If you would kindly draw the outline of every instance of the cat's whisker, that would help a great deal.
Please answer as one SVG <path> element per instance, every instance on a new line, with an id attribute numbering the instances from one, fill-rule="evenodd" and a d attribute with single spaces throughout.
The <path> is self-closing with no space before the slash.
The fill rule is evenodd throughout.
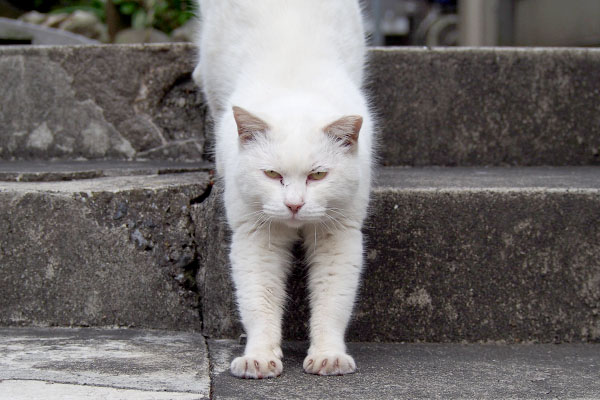
<path id="1" fill-rule="evenodd" d="M 265 214 L 261 212 L 262 213 L 258 213 L 256 219 L 254 220 L 254 224 L 258 224 L 256 223 L 260 221 L 265 217 Z"/>
<path id="2" fill-rule="evenodd" d="M 317 241 L 317 227 L 315 223 L 314 228 L 314 240 L 313 255 L 313 257 L 316 251 Z"/>
<path id="3" fill-rule="evenodd" d="M 257 229 L 262 229 L 267 223 L 271 221 L 272 218 L 267 215 L 264 215 L 261 223 Z"/>
<path id="4" fill-rule="evenodd" d="M 264 221 L 253 231 L 253 235 L 257 235 L 261 230 L 264 225 L 265 225 L 267 221 L 266 220 Z"/>
<path id="5" fill-rule="evenodd" d="M 328 208 L 327 211 L 330 211 L 337 214 L 343 218 L 346 219 L 348 218 L 341 212 L 340 212 L 338 208 Z"/>
<path id="6" fill-rule="evenodd" d="M 321 220 L 320 223 L 326 229 L 329 234 L 333 234 L 333 232 L 329 225 L 326 223 L 330 221 L 327 221 Z"/>
<path id="7" fill-rule="evenodd" d="M 344 226 L 339 220 L 332 216 L 326 213 L 325 215 L 326 215 L 333 224 L 333 226 L 336 231 L 344 228 Z"/>
<path id="8" fill-rule="evenodd" d="M 271 228 L 272 218 L 269 218 L 268 233 L 268 248 L 271 249 Z"/>
<path id="9" fill-rule="evenodd" d="M 269 218 L 265 213 L 261 213 L 250 229 L 250 232 L 254 232 L 255 233 L 260 230 L 260 229 L 269 219 Z"/>
<path id="10" fill-rule="evenodd" d="M 253 216 L 263 214 L 265 213 L 261 210 L 256 210 L 258 211 L 251 212 L 244 215 L 239 218 L 244 219 L 248 219 Z"/>

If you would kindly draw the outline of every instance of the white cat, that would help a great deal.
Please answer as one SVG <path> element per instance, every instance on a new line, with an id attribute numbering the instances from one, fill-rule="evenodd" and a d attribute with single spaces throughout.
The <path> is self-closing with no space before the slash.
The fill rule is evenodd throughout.
<path id="1" fill-rule="evenodd" d="M 203 89 L 215 122 L 217 172 L 224 182 L 224 198 L 228 222 L 233 232 L 230 257 L 239 310 L 247 336 L 245 353 L 231 362 L 231 374 L 245 378 L 275 377 L 282 373 L 281 326 L 286 297 L 285 288 L 291 265 L 291 247 L 296 241 L 303 240 L 309 266 L 308 284 L 310 293 L 310 347 L 303 366 L 307 373 L 326 375 L 353 373 L 356 368 L 353 358 L 347 354 L 344 337 L 355 299 L 363 263 L 363 241 L 361 229 L 368 205 L 371 178 L 373 123 L 362 87 L 366 47 L 359 0 L 200 0 L 201 28 L 198 40 L 200 60 L 193 77 Z"/>

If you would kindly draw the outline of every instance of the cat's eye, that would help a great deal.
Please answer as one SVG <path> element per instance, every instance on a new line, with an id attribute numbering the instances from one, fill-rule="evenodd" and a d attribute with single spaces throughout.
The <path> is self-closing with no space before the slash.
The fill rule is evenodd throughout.
<path id="1" fill-rule="evenodd" d="M 308 179 L 311 180 L 322 180 L 327 174 L 327 172 L 323 171 L 317 171 L 319 172 L 314 172 L 308 175 Z"/>
<path id="2" fill-rule="evenodd" d="M 273 170 L 264 170 L 265 175 L 270 178 L 273 179 L 281 180 L 282 179 L 282 175 L 277 172 Z"/>

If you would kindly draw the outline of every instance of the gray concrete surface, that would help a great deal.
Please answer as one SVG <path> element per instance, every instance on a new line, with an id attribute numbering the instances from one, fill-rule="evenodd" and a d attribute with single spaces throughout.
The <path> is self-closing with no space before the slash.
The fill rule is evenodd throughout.
<path id="1" fill-rule="evenodd" d="M 303 373 L 302 364 L 308 344 L 304 343 L 287 343 L 284 347 L 284 371 L 281 377 L 265 381 L 242 380 L 232 377 L 227 370 L 231 358 L 242 353 L 242 347 L 230 341 L 209 341 L 210 356 L 213 367 L 211 371 L 214 399 L 259 399 L 264 397 L 287 399 L 532 399 L 536 398 L 567 399 L 579 398 L 596 399 L 600 397 L 600 345 L 496 345 L 357 343 L 350 343 L 348 347 L 357 364 L 357 373 L 339 377 L 319 377 Z"/>
<path id="2" fill-rule="evenodd" d="M 2 271 L 0 278 L 0 325 L 87 326 L 132 326 L 148 328 L 197 329 L 201 327 L 195 277 L 198 268 L 193 224 L 190 218 L 190 208 L 210 189 L 208 172 L 193 172 L 177 174 L 125 176 L 57 182 L 0 182 L 0 264 Z"/>
<path id="3" fill-rule="evenodd" d="M 600 340 L 600 224 L 600 172 L 597 167 L 530 167 L 526 168 L 382 168 L 373 192 L 372 211 L 365 227 L 367 250 L 362 286 L 348 337 L 354 341 L 503 342 L 571 342 Z M 55 182 L 0 182 L 0 221 L 4 234 L 0 236 L 0 325 L 123 326 L 170 329 L 198 329 L 211 338 L 235 338 L 241 333 L 229 273 L 227 254 L 229 233 L 224 220 L 219 186 L 211 186 L 209 173 L 199 172 L 158 175 L 135 175 L 140 166 L 122 176 Z M 304 286 L 305 268 L 299 260 L 288 285 L 290 294 L 285 323 L 285 338 L 306 340 L 309 315 Z M 161 165 L 144 164 L 142 170 L 160 171 Z"/>
<path id="4" fill-rule="evenodd" d="M 600 49 L 408 49 L 371 49 L 370 54 L 368 89 L 381 126 L 380 160 L 385 165 L 438 165 L 453 166 L 500 165 L 600 165 L 600 128 L 596 111 L 600 106 L 597 83 L 600 79 Z M 198 161 L 209 156 L 206 150 L 211 142 L 205 106 L 199 90 L 192 82 L 190 77 L 196 55 L 195 49 L 190 44 L 62 47 L 46 48 L 0 48 L 0 92 L 5 94 L 0 119 L 0 160 L 64 159 L 139 159 Z"/>
<path id="5" fill-rule="evenodd" d="M 142 45 L 98 46 L 80 46 L 0 48 L 0 92 L 4 93 L 0 123 L 0 160 L 69 160 L 94 159 L 200 161 L 204 153 L 204 110 L 200 93 L 190 79 L 194 58 L 192 48 L 186 45 Z"/>
<path id="6" fill-rule="evenodd" d="M 596 167 L 539 167 L 535 168 L 382 168 L 372 196 L 371 214 L 366 223 L 366 266 L 353 320 L 348 331 L 350 340 L 454 342 L 458 341 L 561 342 L 600 340 L 600 223 L 600 170 Z M 218 261 L 205 270 L 200 269 L 198 281 L 208 280 L 203 297 L 203 327 L 206 334 L 213 337 L 236 337 L 242 332 L 236 316 L 224 241 L 226 234 L 216 218 L 210 235 L 220 238 L 212 249 L 212 259 Z M 306 340 L 309 315 L 305 282 L 306 268 L 298 261 L 288 287 L 290 294 L 284 327 L 287 339 Z M 192 213 L 194 220 L 202 219 L 194 208 Z"/>
<path id="7" fill-rule="evenodd" d="M 281 377 L 264 381 L 240 380 L 230 375 L 228 369 L 231 358 L 242 353 L 242 346 L 232 340 L 205 340 L 200 334 L 168 331 L 113 329 L 0 328 L 0 399 L 91 399 L 259 399 L 266 398 L 289 399 L 476 399 L 526 399 L 537 398 L 570 399 L 574 398 L 595 399 L 600 397 L 600 344 L 537 345 L 349 343 L 349 351 L 356 360 L 358 369 L 355 374 L 338 377 L 321 377 L 304 374 L 301 366 L 308 344 L 304 342 L 285 342 L 284 347 L 284 371 Z"/>
<path id="8" fill-rule="evenodd" d="M 46 161 L 40 160 L 18 161 L 0 161 L 0 181 L 15 182 L 47 182 L 66 181 L 107 177 L 139 175 L 161 175 L 173 173 L 208 171 L 214 166 L 205 162 L 192 162 L 148 161 L 97 160 L 91 161 Z"/>
<path id="9" fill-rule="evenodd" d="M 503 168 L 493 167 L 427 167 L 417 168 L 391 167 L 375 169 L 375 191 L 393 190 L 438 191 L 478 191 L 511 192 L 540 191 L 557 192 L 597 192 L 600 188 L 600 167 L 545 167 L 528 167 L 524 168 L 516 167 Z"/>
<path id="10" fill-rule="evenodd" d="M 373 105 L 379 114 L 382 133 L 381 159 L 385 165 L 445 165 L 450 166 L 509 165 L 600 165 L 600 137 L 596 111 L 600 106 L 600 92 L 596 90 L 599 75 L 600 51 L 583 49 L 461 48 L 413 49 L 374 49 L 371 54 L 369 88 L 372 94 Z"/>
<path id="11" fill-rule="evenodd" d="M 0 398 L 10 400 L 30 400 L 34 399 L 45 400 L 72 400 L 87 399 L 94 400 L 98 399 L 107 400 L 194 400 L 206 398 L 197 394 L 165 391 L 152 391 L 132 389 L 124 389 L 108 387 L 57 383 L 43 381 L 29 380 L 5 380 L 0 382 Z"/>
<path id="12" fill-rule="evenodd" d="M 193 333 L 146 330 L 46 329 L 32 328 L 8 329 L 0 328 L 0 399 L 74 399 L 78 398 L 105 399 L 208 399 L 210 394 L 209 361 L 205 340 L 201 335 Z"/>

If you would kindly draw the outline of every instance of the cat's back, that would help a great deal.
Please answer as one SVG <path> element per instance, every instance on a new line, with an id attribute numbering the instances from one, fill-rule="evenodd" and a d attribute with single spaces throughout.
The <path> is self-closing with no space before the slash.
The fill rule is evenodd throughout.
<path id="1" fill-rule="evenodd" d="M 274 79 L 294 76 L 300 80 L 304 71 L 313 75 L 320 65 L 336 63 L 336 67 L 344 69 L 357 86 L 361 86 L 365 53 L 364 31 L 359 0 L 199 0 L 202 25 L 198 40 L 200 51 L 200 62 L 195 74 L 196 79 L 200 78 L 212 109 L 217 108 L 226 101 L 235 88 L 239 77 L 243 74 L 261 74 L 260 79 Z"/>

